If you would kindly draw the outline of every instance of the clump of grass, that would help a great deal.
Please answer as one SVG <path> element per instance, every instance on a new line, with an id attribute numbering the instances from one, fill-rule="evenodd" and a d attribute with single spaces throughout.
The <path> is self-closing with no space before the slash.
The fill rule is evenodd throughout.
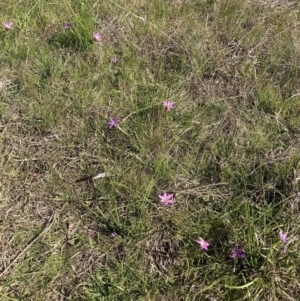
<path id="1" fill-rule="evenodd" d="M 1 237 L 0 296 L 6 300 L 221 300 L 298 300 L 299 262 L 297 236 L 299 201 L 299 117 L 298 42 L 297 18 L 298 4 L 282 2 L 275 7 L 273 1 L 183 1 L 97 2 L 90 1 L 40 2 L 1 1 L 0 20 L 4 24 L 0 31 L 0 65 L 0 105 L 1 163 L 0 203 Z"/>

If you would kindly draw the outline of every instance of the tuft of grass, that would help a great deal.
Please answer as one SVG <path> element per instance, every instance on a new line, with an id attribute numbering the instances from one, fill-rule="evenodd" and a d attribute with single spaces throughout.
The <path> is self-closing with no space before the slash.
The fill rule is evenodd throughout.
<path id="1" fill-rule="evenodd" d="M 0 231 L 1 235 L 0 300 L 152 300 L 298 300 L 299 276 L 298 234 L 299 220 L 299 81 L 298 66 L 299 56 L 298 3 L 291 1 L 194 1 L 77 1 L 12 1 L 0 2 L 0 22 L 13 22 L 13 29 L 0 28 L 0 171 Z M 174 204 L 163 206 L 157 197 L 165 192 L 173 194 Z M 231 258 L 232 249 L 236 244 L 245 251 L 245 258 Z M 195 241 L 200 237 L 210 242 L 209 251 L 203 251 Z M 120 124 L 110 129 L 107 125 L 110 117 L 120 118 Z M 164 100 L 175 101 L 174 109 L 168 112 L 163 105 Z M 289 236 L 287 246 L 280 238 L 281 231 Z M 93 40 L 94 31 L 102 35 L 102 41 Z M 63 29 L 66 22 L 71 22 L 70 30 Z"/>

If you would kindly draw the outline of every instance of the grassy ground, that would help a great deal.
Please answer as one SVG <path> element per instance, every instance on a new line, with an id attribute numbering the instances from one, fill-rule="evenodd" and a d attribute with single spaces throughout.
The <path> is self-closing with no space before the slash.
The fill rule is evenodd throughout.
<path id="1" fill-rule="evenodd" d="M 0 132 L 1 142 L 0 174 L 0 300 L 94 301 L 169 300 L 299 300 L 300 290 L 299 216 L 300 142 L 299 138 L 300 116 L 300 24 L 299 5 L 296 1 L 280 0 L 165 0 L 141 1 L 53 0 L 3 0 L 0 4 L 0 22 L 13 22 L 13 29 L 0 28 Z M 174 203 L 168 206 L 161 204 L 158 196 L 165 192 L 174 194 Z M 235 243 L 245 251 L 245 258 L 230 258 Z M 208 251 L 202 249 L 195 241 L 200 237 L 209 242 Z M 121 120 L 117 127 L 109 128 L 107 123 L 111 117 L 117 117 Z M 175 102 L 174 109 L 167 112 L 162 103 L 167 99 Z M 92 38 L 95 31 L 103 35 L 100 42 Z M 280 239 L 279 232 L 287 233 L 287 244 Z M 106 177 L 92 180 L 95 175 L 106 172 Z M 71 22 L 70 30 L 64 29 L 65 22 Z"/>

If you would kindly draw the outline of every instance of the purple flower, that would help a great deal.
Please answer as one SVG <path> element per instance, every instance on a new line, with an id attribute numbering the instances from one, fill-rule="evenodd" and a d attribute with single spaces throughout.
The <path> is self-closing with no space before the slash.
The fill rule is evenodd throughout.
<path id="1" fill-rule="evenodd" d="M 68 22 L 66 24 L 65 22 L 64 29 L 66 30 L 70 30 L 71 24 L 72 23 Z"/>
<path id="2" fill-rule="evenodd" d="M 111 117 L 108 123 L 108 125 L 110 129 L 117 126 L 120 120 L 116 117 Z"/>
<path id="3" fill-rule="evenodd" d="M 282 233 L 284 232 L 280 231 L 279 236 L 283 243 L 286 244 L 288 240 L 287 235 L 287 233 Z"/>
<path id="4" fill-rule="evenodd" d="M 165 106 L 167 110 L 167 111 L 171 111 L 174 107 L 175 102 L 167 100 L 163 101 L 164 108 Z"/>
<path id="5" fill-rule="evenodd" d="M 173 203 L 173 194 L 167 194 L 165 191 L 163 195 L 159 195 L 160 201 L 162 203 L 166 206 Z"/>
<path id="6" fill-rule="evenodd" d="M 230 257 L 234 259 L 237 258 L 243 258 L 245 257 L 245 253 L 243 249 L 242 249 L 237 245 L 235 243 L 235 245 L 232 250 L 232 252 L 230 256 Z"/>
<path id="7" fill-rule="evenodd" d="M 13 29 L 13 23 L 11 22 L 4 22 L 3 25 L 5 29 Z"/>
<path id="8" fill-rule="evenodd" d="M 112 239 L 113 238 L 117 236 L 117 234 L 114 230 L 111 234 Z"/>
<path id="9" fill-rule="evenodd" d="M 117 57 L 115 57 L 111 59 L 111 62 L 114 63 L 118 63 L 119 61 Z"/>
<path id="10" fill-rule="evenodd" d="M 94 32 L 93 34 L 93 38 L 97 41 L 101 41 L 102 39 L 102 35 L 97 32 Z"/>
<path id="11" fill-rule="evenodd" d="M 208 241 L 203 240 L 202 238 L 197 238 L 199 239 L 195 241 L 200 245 L 200 246 L 202 250 L 206 250 L 206 251 L 208 250 L 208 246 L 210 246 L 210 243 L 209 245 Z"/>

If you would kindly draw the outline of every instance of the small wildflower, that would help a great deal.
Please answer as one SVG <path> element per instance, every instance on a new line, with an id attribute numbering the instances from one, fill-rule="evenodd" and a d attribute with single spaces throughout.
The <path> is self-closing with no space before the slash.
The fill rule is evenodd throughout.
<path id="1" fill-rule="evenodd" d="M 111 62 L 114 63 L 118 63 L 119 61 L 117 57 L 115 57 L 111 59 Z"/>
<path id="2" fill-rule="evenodd" d="M 167 111 L 171 111 L 174 107 L 175 102 L 167 100 L 163 101 L 164 108 L 165 106 L 167 110 Z"/>
<path id="3" fill-rule="evenodd" d="M 237 246 L 236 244 L 232 250 L 232 252 L 230 256 L 230 257 L 234 259 L 237 258 L 243 258 L 245 257 L 245 253 L 243 249 L 239 248 L 238 244 Z"/>
<path id="4" fill-rule="evenodd" d="M 111 117 L 108 123 L 108 125 L 110 129 L 117 126 L 120 120 L 116 117 Z"/>
<path id="5" fill-rule="evenodd" d="M 117 234 L 114 230 L 111 234 L 112 239 L 113 238 L 117 236 Z"/>
<path id="6" fill-rule="evenodd" d="M 284 244 L 286 244 L 288 239 L 287 237 L 287 233 L 283 233 L 281 230 L 279 234 L 280 238 Z"/>
<path id="7" fill-rule="evenodd" d="M 101 41 L 102 39 L 102 34 L 101 36 L 98 32 L 94 32 L 93 34 L 93 38 L 97 41 Z"/>
<path id="8" fill-rule="evenodd" d="M 279 236 L 281 240 L 284 244 L 284 246 L 282 250 L 282 252 L 283 252 L 285 253 L 287 249 L 287 241 L 288 243 L 287 233 L 283 233 L 281 230 L 279 233 Z"/>
<path id="9" fill-rule="evenodd" d="M 200 245 L 200 246 L 202 250 L 206 250 L 206 251 L 208 250 L 208 246 L 210 246 L 210 243 L 209 245 L 208 241 L 203 240 L 202 238 L 197 238 L 199 239 L 195 241 Z"/>
<path id="10" fill-rule="evenodd" d="M 66 24 L 65 22 L 64 29 L 66 30 L 70 30 L 71 24 L 72 23 L 68 22 Z"/>
<path id="11" fill-rule="evenodd" d="M 13 23 L 11 22 L 4 22 L 3 25 L 5 29 L 13 29 Z"/>
<path id="12" fill-rule="evenodd" d="M 159 195 L 160 201 L 162 203 L 167 206 L 168 205 L 173 203 L 173 194 L 167 194 L 165 191 L 163 195 Z"/>

